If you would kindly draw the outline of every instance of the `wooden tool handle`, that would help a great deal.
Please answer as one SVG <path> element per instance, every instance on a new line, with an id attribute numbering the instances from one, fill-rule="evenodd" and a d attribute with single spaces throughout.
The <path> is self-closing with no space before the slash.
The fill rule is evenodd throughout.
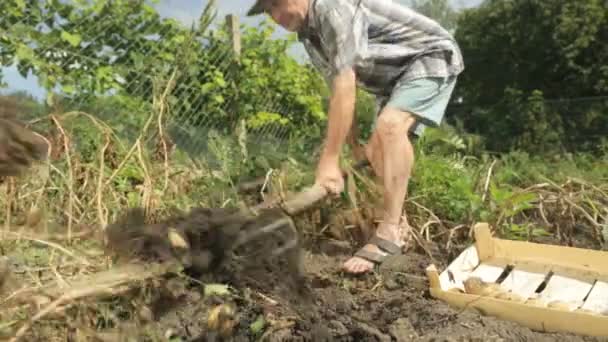
<path id="1" fill-rule="evenodd" d="M 308 209 L 316 203 L 325 198 L 329 193 L 327 189 L 319 185 L 314 185 L 299 193 L 282 204 L 283 209 L 290 215 L 294 215 L 299 213 Z M 364 168 L 370 165 L 366 159 L 355 164 L 353 167 L 356 171 Z"/>
<path id="2" fill-rule="evenodd" d="M 318 202 L 326 197 L 330 193 L 327 189 L 319 185 L 313 185 L 281 203 L 278 199 L 273 201 L 259 204 L 253 207 L 253 211 L 271 208 L 271 207 L 280 206 L 290 215 L 298 214 L 308 209 Z M 362 169 L 370 165 L 366 159 L 355 164 L 353 168 L 356 170 Z"/>
<path id="3" fill-rule="evenodd" d="M 328 195 L 328 191 L 322 186 L 315 185 L 300 192 L 284 201 L 277 199 L 259 204 L 252 208 L 254 212 L 259 210 L 268 209 L 274 207 L 280 207 L 290 215 L 294 215 L 306 210 L 324 198 Z"/>
<path id="4" fill-rule="evenodd" d="M 318 202 L 326 197 L 329 193 L 327 189 L 322 186 L 315 185 L 305 190 L 298 193 L 298 194 L 284 202 L 282 205 L 283 209 L 290 215 L 295 215 L 309 208 Z"/>

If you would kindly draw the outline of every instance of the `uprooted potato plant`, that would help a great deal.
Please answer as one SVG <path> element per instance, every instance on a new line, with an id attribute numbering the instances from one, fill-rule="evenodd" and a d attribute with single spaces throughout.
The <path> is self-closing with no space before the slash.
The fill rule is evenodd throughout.
<path id="1" fill-rule="evenodd" d="M 213 298 L 231 290 L 226 284 L 201 281 L 183 270 L 183 265 L 174 262 L 138 263 L 121 261 L 108 249 L 105 228 L 123 216 L 128 208 L 139 207 L 143 212 L 139 225 L 171 222 L 171 218 L 186 217 L 191 208 L 224 208 L 229 211 L 264 201 L 287 197 L 313 182 L 311 160 L 303 156 L 292 156 L 268 169 L 248 167 L 237 138 L 218 136 L 209 152 L 220 162 L 206 163 L 204 158 L 193 160 L 174 149 L 162 126 L 163 109 L 161 105 L 151 114 L 139 137 L 133 140 L 121 139 L 108 125 L 91 113 L 77 112 L 55 113 L 36 121 L 52 144 L 51 159 L 46 163 L 36 165 L 21 177 L 2 178 L 0 205 L 3 209 L 1 283 L 0 333 L 11 340 L 56 339 L 93 337 L 108 341 L 133 331 L 130 327 L 136 324 L 138 333 L 153 340 L 171 338 L 171 332 L 154 324 L 159 298 L 176 298 L 185 287 L 199 287 L 201 294 L 209 303 L 207 317 L 216 317 L 221 310 L 233 310 L 231 306 L 222 308 Z M 472 224 L 484 220 L 496 228 L 496 233 L 507 238 L 548 241 L 591 248 L 605 248 L 608 241 L 608 190 L 606 160 L 597 159 L 585 168 L 571 168 L 577 162 L 564 160 L 554 163 L 555 172 L 547 173 L 540 161 L 516 154 L 497 159 L 467 157 L 453 144 L 423 139 L 417 146 L 418 157 L 405 210 L 412 232 L 410 244 L 413 249 L 433 259 L 439 255 L 453 256 L 470 242 Z M 378 218 L 382 190 L 368 170 L 355 170 L 349 167 L 349 157 L 343 161 L 348 175 L 344 195 L 295 218 L 296 226 L 307 244 L 336 239 L 355 247 L 364 244 Z M 246 328 L 253 334 L 262 334 L 286 323 L 249 313 Z M 242 194 L 238 191 L 238 171 L 252 171 L 263 179 L 252 193 Z M 230 331 L 236 323 L 229 320 L 219 324 L 213 320 L 200 325 L 222 332 Z M 560 170 L 574 171 L 562 177 Z M 241 305 L 252 299 L 240 298 Z M 206 280 L 221 281 L 222 276 Z"/>

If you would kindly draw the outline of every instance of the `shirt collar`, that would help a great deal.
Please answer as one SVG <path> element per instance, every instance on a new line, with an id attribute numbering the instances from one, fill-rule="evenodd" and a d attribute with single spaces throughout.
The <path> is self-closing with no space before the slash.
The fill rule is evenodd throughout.
<path id="1" fill-rule="evenodd" d="M 304 39 L 309 38 L 310 35 L 313 28 L 313 21 L 310 19 L 313 15 L 314 6 L 315 6 L 317 0 L 309 0 L 308 9 L 306 16 L 303 23 L 302 27 L 297 33 L 299 40 L 303 40 Z"/>

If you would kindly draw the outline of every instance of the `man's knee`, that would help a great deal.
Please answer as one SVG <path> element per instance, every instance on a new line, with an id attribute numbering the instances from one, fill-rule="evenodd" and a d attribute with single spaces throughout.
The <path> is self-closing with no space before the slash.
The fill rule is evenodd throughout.
<path id="1" fill-rule="evenodd" d="M 385 108 L 381 113 L 377 119 L 376 128 L 380 136 L 385 137 L 398 136 L 407 137 L 409 131 L 415 122 L 414 116 L 410 113 L 391 108 Z"/>

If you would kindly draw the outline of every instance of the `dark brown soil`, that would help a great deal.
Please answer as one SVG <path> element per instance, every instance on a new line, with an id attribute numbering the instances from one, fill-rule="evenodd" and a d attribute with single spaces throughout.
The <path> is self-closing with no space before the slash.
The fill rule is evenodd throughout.
<path id="1" fill-rule="evenodd" d="M 190 238 L 197 236 L 199 247 L 212 247 L 214 253 L 206 254 L 215 261 L 219 252 L 224 263 L 209 271 L 190 269 L 191 275 L 199 279 L 189 283 L 175 279 L 171 299 L 159 298 L 150 306 L 152 312 L 149 327 L 163 335 L 179 338 L 183 341 L 220 341 L 219 335 L 207 327 L 208 310 L 215 305 L 229 303 L 237 309 L 233 319 L 238 322 L 227 340 L 242 341 L 264 340 L 269 341 L 521 341 L 593 341 L 597 339 L 569 335 L 535 332 L 514 323 L 502 321 L 473 312 L 454 309 L 428 295 L 424 270 L 431 263 L 427 256 L 414 250 L 389 261 L 374 274 L 356 277 L 346 276 L 340 272 L 341 264 L 352 254 L 351 246 L 342 242 L 318 241 L 302 250 L 300 254 L 270 258 L 270 250 L 284 242 L 285 235 L 267 235 L 251 242 L 246 249 L 236 249 L 237 258 L 226 259 L 226 251 L 241 232 L 236 226 L 247 227 L 242 231 L 253 231 L 281 217 L 278 211 L 267 211 L 258 221 L 249 219 L 235 220 L 236 215 L 224 222 L 222 215 L 234 214 L 233 211 L 212 211 L 201 209 L 189 217 L 184 217 L 171 223 L 190 232 L 185 234 Z M 230 296 L 203 296 L 200 284 L 217 283 L 230 285 L 237 292 Z M 265 329 L 258 331 L 250 326 L 261 316 L 265 317 Z M 438 252 L 435 256 L 442 267 L 450 259 Z M 206 244 L 202 242 L 200 231 L 205 231 Z M 303 269 L 303 273 L 297 271 L 298 259 Z M 229 230 L 222 234 L 220 226 Z M 250 252 L 259 252 L 254 258 Z"/>
<path id="2" fill-rule="evenodd" d="M 8 115 L 3 107 L 3 102 L 0 98 L 0 178 L 18 176 L 25 172 L 35 162 L 40 161 L 46 158 L 49 147 L 45 140 L 39 135 L 28 128 L 16 118 Z"/>

